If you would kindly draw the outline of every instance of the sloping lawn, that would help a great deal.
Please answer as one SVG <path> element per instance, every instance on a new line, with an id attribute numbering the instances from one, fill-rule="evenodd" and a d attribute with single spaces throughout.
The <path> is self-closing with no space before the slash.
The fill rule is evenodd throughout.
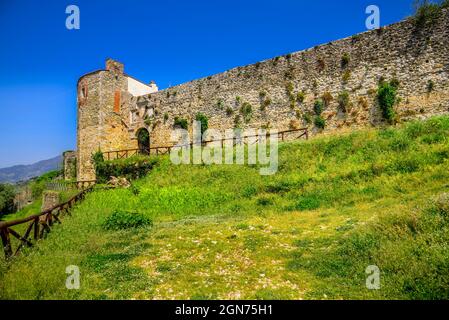
<path id="1" fill-rule="evenodd" d="M 449 117 L 440 117 L 395 128 L 363 131 L 332 137 L 319 137 L 307 142 L 282 143 L 279 152 L 279 172 L 273 176 L 260 176 L 258 167 L 233 165 L 213 166 L 173 165 L 164 157 L 147 177 L 134 182 L 130 189 L 98 190 L 90 194 L 44 241 L 9 264 L 0 263 L 0 299 L 39 299 L 395 299 L 424 299 L 449 298 L 449 197 L 444 194 L 449 192 Z M 69 264 L 79 266 L 81 273 L 81 289 L 66 290 L 66 268 Z M 365 270 L 370 264 L 380 268 L 381 290 L 367 290 L 365 283 L 367 276 Z"/>

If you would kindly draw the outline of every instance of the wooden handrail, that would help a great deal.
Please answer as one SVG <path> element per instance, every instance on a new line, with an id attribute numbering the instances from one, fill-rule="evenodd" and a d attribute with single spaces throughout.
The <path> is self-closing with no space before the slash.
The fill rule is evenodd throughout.
<path id="1" fill-rule="evenodd" d="M 60 209 L 68 204 L 73 201 L 81 195 L 91 191 L 93 187 L 88 187 L 90 188 L 85 189 L 69 199 L 65 202 L 57 205 L 51 208 L 34 215 L 29 216 L 25 218 L 9 221 L 0 221 L 0 229 L 10 227 L 28 222 L 35 219 L 52 212 L 57 209 Z"/>
<path id="2" fill-rule="evenodd" d="M 69 209 L 78 201 L 84 198 L 85 194 L 89 192 L 94 188 L 90 186 L 69 199 L 65 202 L 57 205 L 38 214 L 32 215 L 21 219 L 10 221 L 0 221 L 0 236 L 6 260 L 18 254 L 23 246 L 31 247 L 33 245 L 32 240 L 36 241 L 43 238 L 46 232 L 50 232 L 50 228 L 56 222 L 61 223 L 60 215 L 64 212 L 70 214 Z M 27 223 L 31 222 L 28 226 L 23 237 L 16 231 L 10 228 L 11 227 Z M 12 249 L 11 236 L 11 235 L 18 239 L 20 242 L 14 254 Z M 32 231 L 33 233 L 32 239 L 30 239 Z"/>
<path id="3" fill-rule="evenodd" d="M 150 147 L 144 150 L 140 149 L 128 149 L 108 151 L 102 152 L 103 156 L 107 156 L 107 160 L 110 160 L 110 155 L 115 153 L 117 157 L 114 159 L 127 158 L 129 153 L 134 152 L 137 154 L 143 151 L 149 153 L 153 150 L 156 150 L 156 154 L 159 154 L 159 150 L 162 149 L 169 150 L 176 147 L 193 146 L 193 145 L 206 144 L 214 142 L 221 142 L 233 140 L 237 139 L 242 140 L 246 138 L 258 137 L 260 135 L 250 135 L 239 137 L 225 138 L 213 140 L 200 141 L 196 142 L 190 142 L 187 144 L 182 145 L 178 145 L 160 146 Z M 293 129 L 281 131 L 275 133 L 271 133 L 267 131 L 266 137 L 273 135 L 281 136 L 284 141 L 284 135 L 289 133 L 298 132 L 302 132 L 304 133 L 297 138 L 305 137 L 308 141 L 309 135 L 308 128 L 302 128 L 298 129 Z M 120 157 L 119 154 L 121 153 L 125 153 Z"/>

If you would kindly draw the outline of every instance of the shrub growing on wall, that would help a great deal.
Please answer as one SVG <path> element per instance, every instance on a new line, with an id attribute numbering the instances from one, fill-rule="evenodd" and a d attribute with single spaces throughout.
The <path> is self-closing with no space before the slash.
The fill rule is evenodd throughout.
<path id="1" fill-rule="evenodd" d="M 316 115 L 319 116 L 321 115 L 324 109 L 324 104 L 322 100 L 316 100 L 314 104 L 314 108 L 313 108 Z"/>
<path id="2" fill-rule="evenodd" d="M 207 116 L 202 113 L 197 113 L 195 119 L 195 120 L 200 122 L 201 124 L 201 134 L 203 134 L 208 128 L 208 120 Z"/>
<path id="3" fill-rule="evenodd" d="M 315 117 L 314 123 L 317 128 L 324 129 L 326 124 L 325 120 L 320 116 L 316 116 L 318 117 Z"/>
<path id="4" fill-rule="evenodd" d="M 177 127 L 187 130 L 188 128 L 188 121 L 186 119 L 176 116 L 174 119 L 174 126 Z"/>
<path id="5" fill-rule="evenodd" d="M 395 116 L 394 105 L 397 100 L 397 87 L 395 83 L 382 81 L 379 85 L 377 96 L 380 108 L 381 108 L 383 117 L 386 120 L 391 123 L 394 121 Z"/>
<path id="6" fill-rule="evenodd" d="M 252 114 L 252 105 L 250 103 L 246 102 L 244 102 L 240 110 L 243 116 L 245 122 L 249 122 L 251 118 Z"/>
<path id="7" fill-rule="evenodd" d="M 344 53 L 341 60 L 341 64 L 342 68 L 346 68 L 349 64 L 350 60 L 350 57 L 348 53 Z"/>
<path id="8" fill-rule="evenodd" d="M 226 109 L 226 113 L 229 117 L 230 116 L 234 113 L 234 110 L 230 107 L 228 106 Z"/>
<path id="9" fill-rule="evenodd" d="M 348 111 L 349 101 L 349 93 L 346 91 L 344 91 L 340 93 L 338 97 L 338 101 L 340 110 L 346 113 Z"/>
<path id="10" fill-rule="evenodd" d="M 296 99 L 298 103 L 303 103 L 305 99 L 305 92 L 303 91 L 299 92 L 298 91 Z"/>

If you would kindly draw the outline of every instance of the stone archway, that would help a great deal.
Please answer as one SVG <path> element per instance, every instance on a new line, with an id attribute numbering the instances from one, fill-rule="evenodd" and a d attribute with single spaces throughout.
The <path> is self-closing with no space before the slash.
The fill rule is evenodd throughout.
<path id="1" fill-rule="evenodd" d="M 147 129 L 146 128 L 142 128 L 138 130 L 136 135 L 138 142 L 138 148 L 140 153 L 143 154 L 149 155 L 150 153 L 150 135 Z"/>

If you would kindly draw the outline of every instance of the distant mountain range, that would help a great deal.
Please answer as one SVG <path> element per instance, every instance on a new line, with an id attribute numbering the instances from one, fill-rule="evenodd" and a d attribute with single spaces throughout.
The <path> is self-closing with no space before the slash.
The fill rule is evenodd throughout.
<path id="1" fill-rule="evenodd" d="M 14 183 L 31 179 L 31 178 L 39 176 L 45 173 L 50 171 L 55 170 L 62 168 L 62 156 L 58 156 L 51 159 L 40 161 L 36 163 L 29 165 L 18 165 L 6 168 L 0 168 L 0 183 Z"/>

